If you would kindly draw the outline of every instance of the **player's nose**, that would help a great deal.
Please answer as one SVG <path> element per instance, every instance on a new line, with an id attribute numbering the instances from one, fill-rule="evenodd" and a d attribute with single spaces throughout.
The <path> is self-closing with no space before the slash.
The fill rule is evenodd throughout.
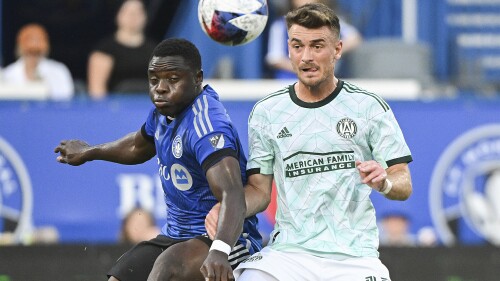
<path id="1" fill-rule="evenodd" d="M 170 85 L 166 79 L 160 79 L 160 80 L 157 87 L 156 88 L 156 92 L 160 94 L 168 93 L 170 90 Z"/>

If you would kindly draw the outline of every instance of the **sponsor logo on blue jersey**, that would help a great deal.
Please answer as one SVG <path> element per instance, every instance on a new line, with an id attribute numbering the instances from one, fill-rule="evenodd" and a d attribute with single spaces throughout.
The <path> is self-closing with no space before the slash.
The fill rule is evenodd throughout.
<path id="1" fill-rule="evenodd" d="M 173 176 L 172 178 L 172 182 L 176 188 L 183 191 L 188 190 L 192 187 L 193 183 L 193 180 L 191 175 L 189 171 L 183 166 L 179 164 L 173 164 L 171 168 L 171 173 Z"/>
<path id="2" fill-rule="evenodd" d="M 209 138 L 209 140 L 211 144 L 215 149 L 219 149 L 223 148 L 225 144 L 225 140 L 223 134 L 217 134 L 219 135 L 215 135 Z"/>

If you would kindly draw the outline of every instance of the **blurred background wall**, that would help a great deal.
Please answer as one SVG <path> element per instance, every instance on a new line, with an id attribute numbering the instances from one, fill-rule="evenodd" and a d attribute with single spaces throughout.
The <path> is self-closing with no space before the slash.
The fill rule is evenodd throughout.
<path id="1" fill-rule="evenodd" d="M 437 82 L 458 86 L 459 90 L 488 93 L 497 90 L 500 65 L 499 21 L 500 5 L 497 1 L 466 0 L 337 0 L 340 14 L 360 31 L 366 41 L 388 38 L 399 39 L 412 44 L 419 43 L 428 46 L 432 63 L 432 75 Z M 14 50 L 16 33 L 23 24 L 30 22 L 38 22 L 46 26 L 51 36 L 52 49 L 51 56 L 68 65 L 75 79 L 85 81 L 86 77 L 86 62 L 92 47 L 98 40 L 111 33 L 115 29 L 114 16 L 121 1 L 115 0 L 29 0 L 7 1 L 0 1 L 2 15 L 1 22 L 1 56 L 0 63 L 4 66 L 15 60 Z M 191 40 L 201 47 L 207 79 L 223 75 L 218 67 L 222 66 L 234 68 L 226 76 L 244 79 L 265 78 L 269 77 L 269 71 L 263 63 L 262 57 L 266 50 L 268 27 L 256 41 L 240 47 L 228 47 L 216 44 L 205 36 L 199 27 L 196 14 L 197 0 L 145 0 L 148 10 L 148 24 L 145 33 L 157 40 L 171 36 L 180 36 Z M 279 16 L 287 1 L 281 0 L 269 1 L 270 21 Z M 356 75 L 346 70 L 345 76 Z"/>

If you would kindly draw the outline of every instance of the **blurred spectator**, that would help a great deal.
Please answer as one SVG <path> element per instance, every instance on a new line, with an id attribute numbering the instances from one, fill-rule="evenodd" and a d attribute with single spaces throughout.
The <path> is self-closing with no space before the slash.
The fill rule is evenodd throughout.
<path id="1" fill-rule="evenodd" d="M 155 237 L 160 234 L 160 230 L 156 224 L 155 220 L 152 214 L 146 210 L 141 208 L 135 208 L 128 213 L 123 220 L 121 230 L 120 241 L 124 243 L 130 243 L 134 244 L 138 243 L 142 241 L 147 241 Z"/>
<path id="2" fill-rule="evenodd" d="M 0 227 L 0 246 L 5 245 L 16 245 L 20 244 L 25 245 L 37 245 L 42 244 L 46 245 L 51 244 L 55 244 L 59 243 L 60 237 L 59 231 L 56 227 L 49 225 L 40 226 L 36 227 L 29 227 L 24 231 L 19 232 L 16 228 L 17 226 L 17 222 L 4 218 L 4 226 L 2 230 Z"/>
<path id="3" fill-rule="evenodd" d="M 284 17 L 280 17 L 272 22 L 269 32 L 268 45 L 268 51 L 265 58 L 267 64 L 271 69 L 273 73 L 273 78 L 288 79 L 294 79 L 297 77 L 293 72 L 291 64 L 288 55 L 288 47 L 287 43 L 288 37 L 287 28 Z M 343 46 L 342 53 L 345 54 L 357 47 L 362 41 L 362 37 L 358 30 L 341 18 L 339 18 L 341 27 L 340 36 L 343 42 Z M 320 2 L 330 6 L 336 9 L 336 2 L 332 2 L 331 0 L 289 0 L 289 8 L 294 9 L 299 7 L 308 3 Z M 341 64 L 337 61 L 336 68 L 336 72 L 338 72 Z"/>
<path id="4" fill-rule="evenodd" d="M 417 246 L 416 238 L 410 231 L 410 221 L 406 214 L 400 213 L 392 212 L 394 213 L 389 213 L 383 216 L 380 223 L 380 246 L 399 247 L 406 247 Z"/>
<path id="5" fill-rule="evenodd" d="M 422 227 L 417 233 L 418 246 L 425 247 L 434 247 L 439 245 L 439 243 L 436 232 L 433 227 L 427 226 L 426 227 Z"/>
<path id="6" fill-rule="evenodd" d="M 116 16 L 117 31 L 111 36 L 102 40 L 90 55 L 88 63 L 88 91 L 91 97 L 97 99 L 105 97 L 108 93 L 146 93 L 148 90 L 147 73 L 144 71 L 148 66 L 149 57 L 153 50 L 156 44 L 152 39 L 147 38 L 144 32 L 147 16 L 143 2 L 139 0 L 126 0 L 120 7 Z"/>
<path id="7" fill-rule="evenodd" d="M 17 40 L 16 53 L 18 60 L 8 66 L 4 69 L 2 77 L 5 83 L 16 85 L 28 85 L 31 83 L 43 83 L 47 89 L 48 97 L 55 100 L 68 100 L 72 98 L 74 94 L 74 83 L 70 72 L 66 66 L 62 63 L 48 58 L 50 47 L 49 36 L 44 27 L 38 24 L 27 24 L 18 31 Z M 30 89 L 24 89 L 26 92 Z"/>
<path id="8" fill-rule="evenodd" d="M 45 226 L 40 226 L 33 230 L 33 235 L 31 243 L 34 244 L 45 244 L 43 245 L 55 244 L 59 243 L 60 238 L 59 231 L 54 226 L 50 226 L 49 225 Z"/>

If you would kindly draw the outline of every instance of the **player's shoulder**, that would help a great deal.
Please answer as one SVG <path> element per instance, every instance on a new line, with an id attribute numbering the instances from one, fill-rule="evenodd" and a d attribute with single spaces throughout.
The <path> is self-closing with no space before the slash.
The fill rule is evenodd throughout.
<path id="1" fill-rule="evenodd" d="M 192 105 L 192 110 L 195 114 L 202 111 L 208 113 L 225 112 L 225 108 L 222 102 L 220 101 L 219 96 L 215 90 L 209 85 L 205 85 L 200 95 L 198 95 Z"/>
<path id="2" fill-rule="evenodd" d="M 371 108 L 376 110 L 389 111 L 390 109 L 388 104 L 382 97 L 377 94 L 365 89 L 358 86 L 352 83 L 347 81 L 343 81 L 343 91 L 345 91 L 347 95 L 345 96 L 352 99 L 359 105 L 366 108 Z"/>
<path id="3" fill-rule="evenodd" d="M 147 117 L 148 122 L 154 122 L 154 124 L 158 124 L 161 115 L 156 108 L 156 107 L 153 106 L 149 109 Z"/>
<path id="4" fill-rule="evenodd" d="M 249 118 L 252 118 L 257 112 L 261 115 L 265 115 L 273 110 L 278 103 L 280 103 L 280 106 L 283 106 L 282 102 L 291 101 L 290 96 L 290 89 L 294 85 L 290 85 L 274 92 L 257 101 L 253 107 L 251 112 Z"/>
<path id="5" fill-rule="evenodd" d="M 257 101 L 255 105 L 254 104 L 254 109 L 260 107 L 261 107 L 265 108 L 274 106 L 277 103 L 281 102 L 285 99 L 290 99 L 290 87 L 292 87 L 292 85 L 290 85 L 283 88 L 269 94 L 263 98 Z"/>
<path id="6" fill-rule="evenodd" d="M 193 103 L 188 107 L 186 117 L 190 120 L 189 122 L 196 128 L 207 128 L 207 132 L 220 129 L 221 126 L 224 127 L 231 123 L 230 119 L 224 106 L 217 94 L 208 84 L 204 89 L 201 94 L 197 96 Z"/>

